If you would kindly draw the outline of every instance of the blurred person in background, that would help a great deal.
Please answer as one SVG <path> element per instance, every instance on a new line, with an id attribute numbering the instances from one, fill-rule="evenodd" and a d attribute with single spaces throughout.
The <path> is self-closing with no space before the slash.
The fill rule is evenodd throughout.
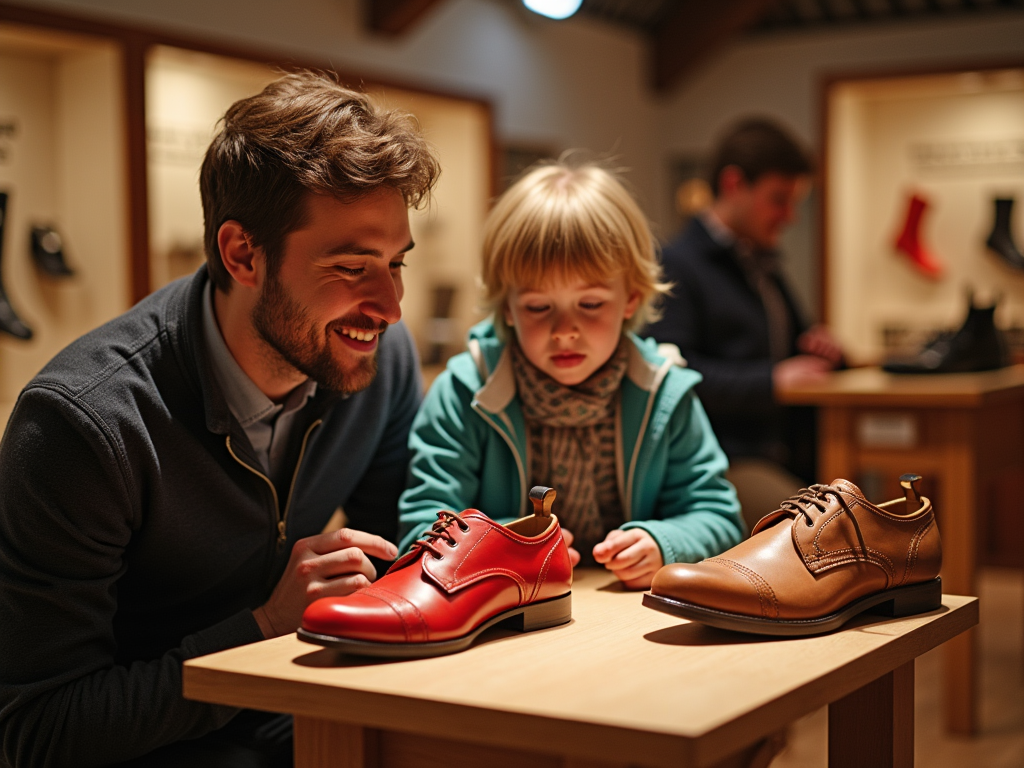
<path id="1" fill-rule="evenodd" d="M 808 325 L 780 269 L 779 241 L 784 231 L 795 219 L 795 211 L 809 190 L 814 166 L 809 154 L 783 129 L 772 121 L 754 118 L 739 122 L 724 134 L 714 152 L 710 170 L 711 204 L 690 219 L 680 236 L 663 249 L 664 277 L 674 285 L 664 302 L 662 318 L 647 331 L 660 342 L 677 345 L 690 366 L 704 376 L 696 389 L 731 465 L 728 477 L 736 486 L 748 527 L 803 485 L 816 482 L 816 420 L 813 408 L 780 406 L 775 393 L 789 386 L 818 381 L 843 364 L 843 351 L 825 326 Z"/>

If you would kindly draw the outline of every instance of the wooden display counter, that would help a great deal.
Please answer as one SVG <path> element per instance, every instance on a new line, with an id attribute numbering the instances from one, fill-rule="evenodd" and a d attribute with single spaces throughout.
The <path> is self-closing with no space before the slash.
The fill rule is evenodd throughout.
<path id="1" fill-rule="evenodd" d="M 983 373 L 909 376 L 888 374 L 874 367 L 833 373 L 825 383 L 778 392 L 776 397 L 784 403 L 819 406 L 819 477 L 827 481 L 840 477 L 856 480 L 872 473 L 887 482 L 884 499 L 902 496 L 895 481 L 904 472 L 920 473 L 931 485 L 923 490 L 935 502 L 944 551 L 942 576 L 944 589 L 956 594 L 975 594 L 979 525 L 999 500 L 998 487 L 1008 479 L 1019 481 L 1024 470 L 1024 366 Z M 970 734 L 976 730 L 976 639 L 971 631 L 951 642 L 946 650 L 945 710 L 947 726 L 953 733 Z"/>
<path id="2" fill-rule="evenodd" d="M 978 623 L 977 599 L 945 595 L 942 609 L 902 620 L 860 616 L 841 631 L 813 638 L 773 639 L 729 633 L 690 623 L 641 607 L 641 593 L 624 591 L 606 571 L 578 569 L 573 590 L 573 621 L 569 625 L 524 635 L 491 629 L 468 652 L 439 658 L 388 662 L 363 660 L 304 643 L 291 635 L 187 661 L 184 670 L 184 695 L 189 699 L 295 714 L 296 766 L 405 767 L 446 765 L 452 768 L 519 766 L 650 766 L 654 768 L 748 765 L 766 741 L 792 721 L 829 704 L 829 766 L 913 766 L 914 659 Z"/>

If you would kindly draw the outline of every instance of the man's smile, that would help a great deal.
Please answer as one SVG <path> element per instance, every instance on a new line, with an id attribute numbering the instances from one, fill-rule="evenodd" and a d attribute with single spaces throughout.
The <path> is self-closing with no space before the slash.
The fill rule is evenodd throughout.
<path id="1" fill-rule="evenodd" d="M 380 331 L 373 330 L 367 330 L 352 328 L 342 328 L 340 332 L 355 340 L 362 341 L 373 341 Z"/>
<path id="2" fill-rule="evenodd" d="M 360 352 L 372 352 L 377 349 L 379 335 L 383 332 L 383 329 L 372 329 L 358 328 L 347 326 L 343 326 L 335 329 L 335 332 L 347 346 Z"/>

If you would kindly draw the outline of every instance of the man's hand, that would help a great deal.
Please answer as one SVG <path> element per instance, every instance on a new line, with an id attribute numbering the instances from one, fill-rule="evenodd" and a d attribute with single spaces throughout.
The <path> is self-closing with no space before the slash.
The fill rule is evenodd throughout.
<path id="1" fill-rule="evenodd" d="M 563 538 L 567 547 L 571 566 L 574 567 L 580 563 L 581 556 L 577 550 L 572 547 L 574 536 L 568 529 L 561 528 Z"/>
<path id="2" fill-rule="evenodd" d="M 284 573 L 267 602 L 253 612 L 265 638 L 271 638 L 294 632 L 300 624 L 303 611 L 313 600 L 327 596 L 344 596 L 370 584 L 376 577 L 376 570 L 366 555 L 388 560 L 397 557 L 397 547 L 379 536 L 346 528 L 298 540 L 294 545 Z"/>
<path id="3" fill-rule="evenodd" d="M 827 360 L 821 357 L 810 355 L 797 355 L 781 361 L 774 365 L 772 369 L 772 382 L 774 391 L 783 390 L 791 387 L 820 382 L 827 378 L 832 366 Z"/>
<path id="4" fill-rule="evenodd" d="M 843 354 L 842 348 L 825 325 L 815 325 L 798 337 L 797 344 L 799 351 L 807 355 L 812 355 L 827 360 L 834 369 L 842 362 Z"/>
<path id="5" fill-rule="evenodd" d="M 609 532 L 604 541 L 595 546 L 593 552 L 595 560 L 611 571 L 627 588 L 644 589 L 649 587 L 655 573 L 663 564 L 661 550 L 651 535 L 642 529 L 633 528 L 628 530 L 617 529 Z"/>

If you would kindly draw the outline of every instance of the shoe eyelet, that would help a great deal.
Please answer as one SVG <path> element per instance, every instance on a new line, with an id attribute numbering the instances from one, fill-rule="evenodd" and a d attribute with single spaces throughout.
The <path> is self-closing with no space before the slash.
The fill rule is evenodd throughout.
<path id="1" fill-rule="evenodd" d="M 458 542 L 453 540 L 447 542 L 449 548 L 453 549 L 457 547 L 458 546 Z"/>
<path id="2" fill-rule="evenodd" d="M 467 523 L 464 527 L 461 525 L 459 526 L 460 530 L 464 533 L 468 532 L 471 529 Z"/>
<path id="3" fill-rule="evenodd" d="M 435 560 L 440 561 L 444 559 L 444 555 L 435 555 L 434 558 Z"/>

